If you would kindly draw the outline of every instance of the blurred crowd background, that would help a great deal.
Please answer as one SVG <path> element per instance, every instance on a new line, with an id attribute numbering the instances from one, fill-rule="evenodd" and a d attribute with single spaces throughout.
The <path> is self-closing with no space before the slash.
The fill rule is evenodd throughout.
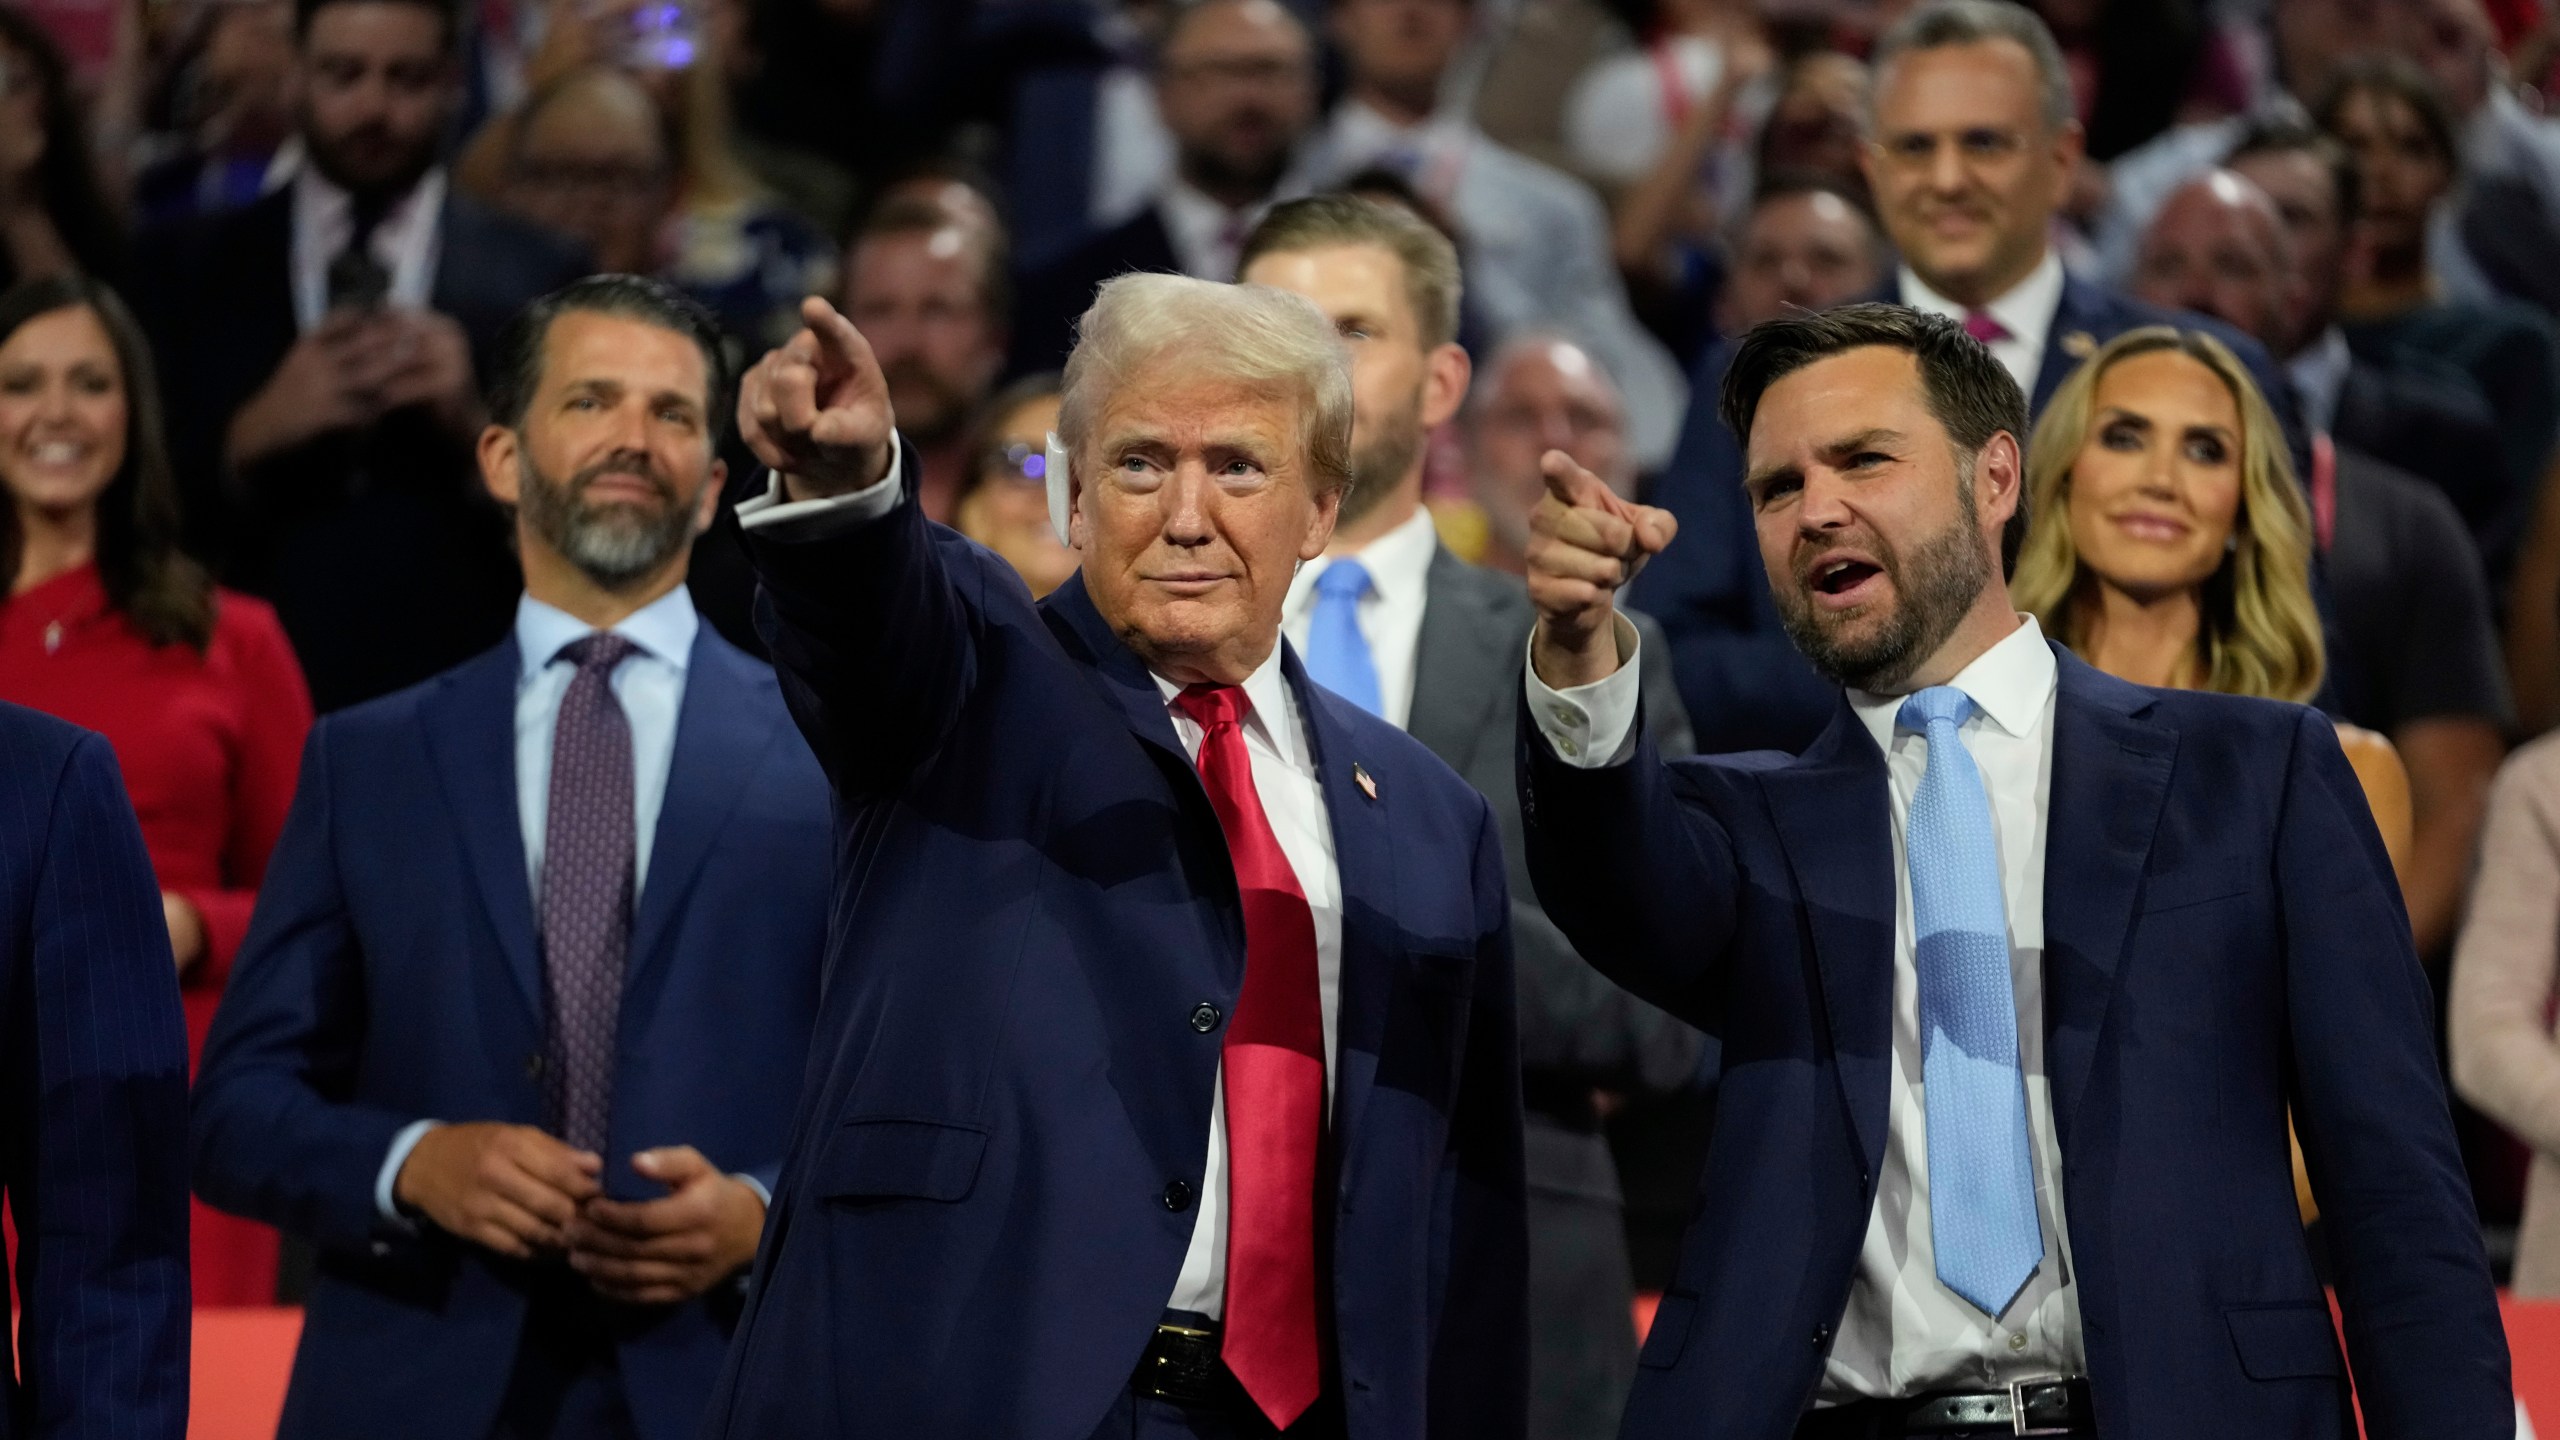
<path id="1" fill-rule="evenodd" d="M 701 299 L 746 359 L 790 334 L 803 295 L 834 298 L 879 353 L 930 514 L 998 551 L 1044 592 L 1075 566 L 1047 526 L 1044 444 L 1074 323 L 1102 279 L 1136 268 L 1231 280 L 1252 226 L 1277 201 L 1338 188 L 1411 210 L 1456 240 L 1474 388 L 1454 420 L 1420 435 L 1364 413 L 1362 448 L 1420 445 L 1439 543 L 1467 561 L 1517 570 L 1548 447 L 1681 514 L 1684 534 L 1634 596 L 1664 626 L 1701 750 L 1803 745 L 1834 703 L 1789 649 L 1771 608 L 1715 392 L 1732 336 L 1791 307 L 1927 294 L 1961 310 L 2045 411 L 2073 366 L 2159 310 L 2208 316 L 2284 429 L 2279 473 L 2308 521 L 2317 703 L 2396 753 L 2404 788 L 2376 792 L 2419 945 L 2442 995 L 2474 1186 L 2495 1254 L 2511 1262 L 2534 1154 L 2560 1150 L 2560 1055 L 2549 1035 L 2560 928 L 2560 751 L 2530 743 L 2560 719 L 2560 123 L 2544 113 L 2560 50 L 2550 0 L 2034 0 L 2063 82 L 2008 61 L 1879 89 L 1875 42 L 1910 6 L 1882 0 L 300 0 L 11 0 L 0 6 L 0 285 L 0 615 L 0 693 L 109 733 L 153 847 L 198 1043 L 242 935 L 311 717 L 434 676 L 506 635 L 520 588 L 506 526 L 472 459 L 499 329 L 523 303 L 585 272 L 651 273 Z M 1660 1286 L 1713 1118 L 1711 1057 L 1694 1082 L 1641 1100 L 1604 1095 L 1638 1286 Z M 198 1303 L 252 1305 L 297 1292 L 271 1231 L 198 1209 Z M 752 583 L 726 515 L 698 540 L 689 583 L 703 617 L 753 650 Z M 108 389 L 131 408 L 132 451 L 101 484 L 80 463 Z M 2079 641 L 2058 587 L 2037 607 L 2058 639 Z M 763 483 L 733 451 L 732 487 Z"/>

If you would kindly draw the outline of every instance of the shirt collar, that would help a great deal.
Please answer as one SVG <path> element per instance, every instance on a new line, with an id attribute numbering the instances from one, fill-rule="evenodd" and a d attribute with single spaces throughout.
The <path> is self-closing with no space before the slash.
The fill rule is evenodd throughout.
<path id="1" fill-rule="evenodd" d="M 2288 377 L 2303 402 L 2307 420 L 2315 431 L 2332 430 L 2340 393 L 2353 362 L 2350 346 L 2340 327 L 2334 324 L 2284 364 Z"/>
<path id="2" fill-rule="evenodd" d="M 1268 208 L 1268 202 L 1233 211 L 1178 178 L 1167 183 L 1160 196 L 1159 210 L 1178 252 L 1186 262 L 1213 257 L 1231 270 L 1242 239 Z M 1221 280 L 1232 279 L 1232 274 L 1206 277 Z"/>
<path id="3" fill-rule="evenodd" d="M 2024 739 L 2037 733 L 2058 679 L 2058 665 L 2034 617 L 2022 614 L 2018 627 L 1983 653 L 1948 682 L 1971 698 L 1982 715 L 2013 737 Z M 1848 691 L 1848 701 L 1881 750 L 1889 753 L 1895 736 L 1897 715 L 1908 694 L 1883 695 L 1854 689 Z"/>
<path id="4" fill-rule="evenodd" d="M 2066 277 L 2059 255 L 2049 246 L 2039 264 L 2013 288 L 1982 308 L 2001 324 L 2017 342 L 2040 354 L 2060 303 Z M 1906 264 L 1900 268 L 1900 293 L 1907 306 L 1962 321 L 1969 308 L 1935 292 Z"/>
<path id="5" fill-rule="evenodd" d="M 323 228 L 326 233 L 344 234 L 352 224 L 353 196 L 309 163 L 299 164 L 291 177 L 298 219 L 306 228 Z M 404 234 L 419 217 L 437 213 L 441 208 L 447 183 L 444 170 L 440 167 L 431 169 L 383 215 L 379 232 L 394 235 Z"/>
<path id="6" fill-rule="evenodd" d="M 682 584 L 610 627 L 610 632 L 632 642 L 643 652 L 681 671 L 686 670 L 701 623 L 686 586 Z M 593 632 L 594 627 L 529 594 L 520 596 L 514 631 L 520 654 L 521 682 L 529 682 L 557 658 L 561 648 Z"/>
<path id="7" fill-rule="evenodd" d="M 1313 603 L 1315 580 L 1341 559 L 1356 559 L 1369 574 L 1380 602 L 1397 606 L 1420 601 L 1426 593 L 1429 568 L 1438 548 L 1436 526 L 1429 506 L 1418 506 L 1411 517 L 1357 550 L 1323 557 L 1302 569 L 1294 579 L 1287 601 L 1287 612 L 1294 618 Z"/>
<path id="8" fill-rule="evenodd" d="M 1290 766 L 1303 769 L 1310 765 L 1301 746 L 1299 726 L 1286 720 L 1292 702 L 1282 662 L 1283 642 L 1277 636 L 1270 654 L 1242 683 L 1249 707 L 1245 727 L 1259 732 L 1266 744 Z M 1188 687 L 1150 671 L 1170 714 L 1180 714 L 1173 702 Z"/>

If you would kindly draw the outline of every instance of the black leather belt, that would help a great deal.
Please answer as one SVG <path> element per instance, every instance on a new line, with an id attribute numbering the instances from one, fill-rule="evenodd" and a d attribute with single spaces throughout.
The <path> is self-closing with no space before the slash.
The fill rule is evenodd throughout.
<path id="1" fill-rule="evenodd" d="M 1978 1393 L 1942 1393 L 1919 1397 L 1904 1411 L 1903 1424 L 1907 1433 L 1927 1434 L 1989 1429 L 2021 1436 L 2062 1435 L 2094 1429 L 2094 1414 L 2085 1380 L 2056 1380 L 2014 1384 L 2002 1391 Z"/>
<path id="2" fill-rule="evenodd" d="M 1810 1412 L 1798 1428 L 1797 1435 L 1812 1440 L 1816 1437 L 1882 1435 L 2065 1436 L 2094 1434 L 2094 1411 L 2087 1382 L 2081 1379 L 2016 1382 L 2002 1390 L 1981 1392 L 1937 1392 L 1907 1400 L 1867 1401 Z"/>
<path id="3" fill-rule="evenodd" d="M 1132 1378 L 1132 1389 L 1139 1394 L 1191 1407 L 1224 1406 L 1236 1393 L 1220 1361 L 1217 1322 L 1206 1320 L 1186 1323 L 1159 1323 Z"/>

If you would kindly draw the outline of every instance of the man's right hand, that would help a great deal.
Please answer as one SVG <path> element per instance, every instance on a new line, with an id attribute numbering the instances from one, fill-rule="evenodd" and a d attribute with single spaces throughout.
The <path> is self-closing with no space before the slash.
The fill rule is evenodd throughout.
<path id="1" fill-rule="evenodd" d="M 516 1259 L 530 1258 L 537 1251 L 564 1248 L 567 1230 L 584 1202 L 600 1193 L 601 1157 L 576 1150 L 538 1128 L 498 1123 L 442 1124 L 426 1132 L 411 1150 L 394 1182 L 394 1198 L 454 1236 Z"/>
<path id="2" fill-rule="evenodd" d="M 738 407 L 740 434 L 759 459 L 781 476 L 786 497 L 793 501 L 822 498 L 866 488 L 887 476 L 894 416 L 884 376 L 868 343 L 845 317 L 823 298 L 810 297 L 802 303 L 803 330 L 759 361 L 742 379 Z"/>
<path id="3" fill-rule="evenodd" d="M 1627 501 L 1561 451 L 1547 451 L 1540 465 L 1548 491 L 1531 515 L 1531 537 L 1524 554 L 1528 590 L 1539 614 L 1530 657 L 1539 679 L 1558 691 L 1596 682 L 1614 673 L 1622 662 L 1614 630 L 1615 594 L 1676 536 L 1677 521 L 1668 511 Z"/>

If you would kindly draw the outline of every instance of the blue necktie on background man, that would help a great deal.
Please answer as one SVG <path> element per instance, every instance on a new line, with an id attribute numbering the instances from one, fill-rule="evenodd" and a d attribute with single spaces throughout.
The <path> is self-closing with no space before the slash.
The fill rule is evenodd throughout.
<path id="1" fill-rule="evenodd" d="M 1310 679 L 1376 715 L 1385 716 L 1375 659 L 1357 620 L 1361 600 L 1375 588 L 1371 575 L 1356 559 L 1345 557 L 1331 562 L 1314 580 L 1315 598 L 1303 660 Z"/>

